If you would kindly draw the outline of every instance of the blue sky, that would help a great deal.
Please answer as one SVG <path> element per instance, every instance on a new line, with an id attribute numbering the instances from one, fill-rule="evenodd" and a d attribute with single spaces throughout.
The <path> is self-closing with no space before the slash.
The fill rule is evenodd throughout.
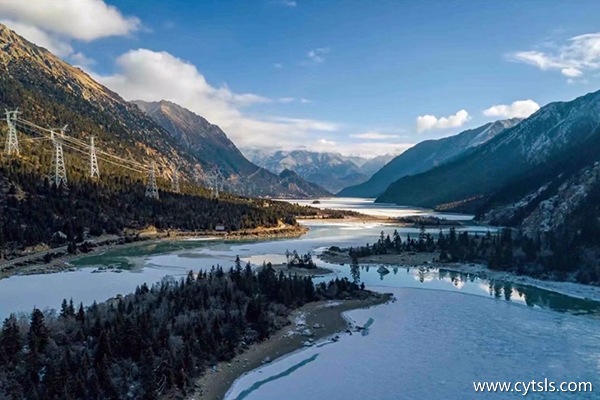
<path id="1" fill-rule="evenodd" d="M 427 1 L 221 0 L 193 1 L 39 0 L 31 2 L 8 0 L 0 3 L 0 20 L 29 39 L 56 52 L 71 63 L 78 65 L 127 99 L 172 100 L 222 126 L 238 146 L 296 148 L 369 155 L 398 152 L 419 141 L 447 136 L 495 119 L 528 114 L 551 101 L 567 100 L 598 89 L 600 68 L 600 1 Z M 53 3 L 62 3 L 60 13 Z M 70 11 L 78 21 L 68 18 Z"/>

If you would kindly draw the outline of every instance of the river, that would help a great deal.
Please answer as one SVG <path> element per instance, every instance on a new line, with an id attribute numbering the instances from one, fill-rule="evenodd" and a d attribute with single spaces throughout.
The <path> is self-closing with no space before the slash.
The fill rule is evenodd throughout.
<path id="1" fill-rule="evenodd" d="M 362 266 L 361 279 L 370 289 L 393 293 L 398 301 L 382 306 L 348 313 L 348 317 L 360 325 L 373 321 L 367 334 L 342 335 L 340 342 L 305 349 L 247 374 L 236 382 L 228 394 L 227 400 L 280 399 L 457 399 L 486 396 L 473 393 L 472 381 L 525 381 L 549 379 L 555 381 L 590 381 L 600 386 L 600 304 L 533 287 L 483 279 L 434 268 L 390 267 L 388 274 L 381 274 L 376 266 Z M 30 312 L 33 307 L 57 308 L 63 298 L 86 304 L 133 291 L 138 284 L 158 282 L 166 276 L 183 277 L 190 269 L 195 271 L 216 265 L 231 266 L 237 255 L 256 266 L 265 261 L 282 262 L 286 250 L 317 253 L 330 246 L 355 246 L 375 241 L 381 231 L 390 235 L 396 228 L 403 238 L 419 233 L 417 229 L 374 222 L 348 222 L 304 221 L 311 231 L 300 238 L 272 240 L 228 241 L 209 239 L 145 243 L 132 247 L 114 249 L 73 260 L 74 270 L 55 274 L 11 277 L 0 281 L 0 318 L 12 312 Z M 369 200 L 347 199 L 323 200 L 319 206 L 361 211 L 374 215 L 400 216 L 430 213 L 426 210 L 372 204 Z M 319 261 L 319 265 L 332 269 L 337 277 L 349 276 L 349 266 L 329 264 Z M 469 216 L 437 214 L 442 217 L 469 220 Z M 486 232 L 490 228 L 472 226 L 464 229 Z M 590 393 L 565 398 L 599 398 Z M 537 393 L 530 393 L 528 398 L 547 398 Z M 507 398 L 497 394 L 493 398 Z"/>

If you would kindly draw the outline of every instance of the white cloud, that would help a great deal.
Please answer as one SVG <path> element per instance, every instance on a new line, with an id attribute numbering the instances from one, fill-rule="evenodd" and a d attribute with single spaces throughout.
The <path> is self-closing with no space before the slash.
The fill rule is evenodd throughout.
<path id="1" fill-rule="evenodd" d="M 417 132 L 423 132 L 427 130 L 452 128 L 459 127 L 463 125 L 470 120 L 469 114 L 466 110 L 462 109 L 455 113 L 456 114 L 445 117 L 441 117 L 439 118 L 433 115 L 428 115 L 418 116 L 416 121 L 417 125 Z"/>
<path id="2" fill-rule="evenodd" d="M 71 41 L 78 40 L 87 42 L 106 37 L 127 35 L 139 29 L 141 24 L 138 18 L 123 16 L 116 7 L 108 5 L 102 0 L 37 0 L 33 1 L 13 0 L 2 0 L 0 4 L 1 23 L 16 31 L 21 36 L 37 45 L 45 48 L 59 57 L 67 59 L 77 66 L 89 66 L 95 62 L 80 52 L 74 53 Z"/>
<path id="3" fill-rule="evenodd" d="M 368 132 L 367 132 L 359 134 L 354 134 L 350 135 L 351 137 L 356 138 L 370 140 L 382 140 L 395 138 L 399 137 L 397 135 L 389 134 L 383 134 L 378 132 L 372 131 Z"/>
<path id="4" fill-rule="evenodd" d="M 328 138 L 322 138 L 317 140 L 316 144 L 311 146 L 305 146 L 306 149 L 319 152 L 334 152 L 349 156 L 359 156 L 368 158 L 372 158 L 380 155 L 389 154 L 399 154 L 403 152 L 407 149 L 415 145 L 411 143 L 371 142 L 365 142 L 355 143 L 335 141 Z"/>
<path id="5" fill-rule="evenodd" d="M 561 74 L 571 79 L 581 77 L 585 71 L 594 71 L 600 69 L 600 33 L 595 33 L 580 35 L 569 39 L 567 43 L 561 46 L 554 46 L 548 52 L 538 51 L 520 51 L 510 55 L 511 59 L 535 66 L 542 70 L 556 70 L 561 72 Z"/>
<path id="6" fill-rule="evenodd" d="M 581 70 L 573 67 L 568 67 L 566 68 L 562 68 L 561 70 L 561 74 L 569 78 L 578 77 L 584 74 L 583 73 Z"/>
<path id="7" fill-rule="evenodd" d="M 124 17 L 116 7 L 108 5 L 103 0 L 37 0 L 33 1 L 13 0 L 2 0 L 0 4 L 0 15 L 9 20 L 36 27 L 40 30 L 62 36 L 66 38 L 89 41 L 105 37 L 126 35 L 140 28 L 140 21 L 136 17 Z"/>
<path id="8" fill-rule="evenodd" d="M 286 104 L 294 102 L 296 99 L 293 97 L 282 97 L 278 99 L 278 102 L 281 103 Z"/>
<path id="9" fill-rule="evenodd" d="M 323 63 L 326 59 L 325 56 L 330 52 L 330 48 L 315 48 L 317 49 L 310 50 L 307 54 L 308 59 L 308 63 L 317 64 Z"/>
<path id="10" fill-rule="evenodd" d="M 274 1 L 269 2 L 274 5 L 282 6 L 283 7 L 294 8 L 297 6 L 297 2 L 293 0 L 278 0 Z"/>
<path id="11" fill-rule="evenodd" d="M 414 146 L 414 143 L 403 143 L 381 142 L 365 142 L 361 143 L 338 143 L 335 147 L 335 151 L 345 155 L 355 155 L 370 158 L 386 154 L 392 154 L 397 155 Z M 323 151 L 333 151 L 330 147 L 329 149 Z"/>
<path id="12" fill-rule="evenodd" d="M 282 147 L 291 148 L 305 144 L 312 134 L 318 137 L 321 132 L 336 132 L 340 127 L 334 123 L 309 119 L 274 116 L 249 116 L 242 110 L 253 105 L 273 101 L 265 97 L 250 93 L 242 94 L 235 93 L 227 87 L 213 87 L 195 66 L 166 52 L 157 52 L 145 49 L 130 50 L 116 60 L 117 72 L 110 76 L 94 76 L 97 80 L 118 93 L 127 100 L 157 101 L 163 99 L 175 102 L 204 117 L 223 128 L 236 144 L 243 147 L 261 146 L 277 144 Z"/>
<path id="13" fill-rule="evenodd" d="M 512 102 L 510 105 L 495 105 L 483 111 L 483 115 L 490 117 L 513 118 L 526 118 L 538 110 L 540 107 L 536 102 L 530 99 Z"/>
<path id="14" fill-rule="evenodd" d="M 317 142 L 318 144 L 328 146 L 335 146 L 336 144 L 335 142 L 330 140 L 324 139 L 319 139 Z"/>
<path id="15" fill-rule="evenodd" d="M 94 60 L 86 56 L 81 52 L 76 52 L 78 53 L 71 54 L 69 57 L 70 61 L 76 66 L 82 68 L 91 66 L 95 64 Z"/>

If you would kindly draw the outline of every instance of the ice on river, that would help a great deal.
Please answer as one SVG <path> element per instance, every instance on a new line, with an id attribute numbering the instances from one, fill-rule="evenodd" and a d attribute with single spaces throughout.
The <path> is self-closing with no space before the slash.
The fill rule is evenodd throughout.
<path id="1" fill-rule="evenodd" d="M 349 312 L 348 316 L 360 326 L 373 318 L 368 335 L 343 335 L 339 342 L 302 350 L 241 377 L 230 390 L 225 400 L 292 400 L 369 399 L 388 400 L 417 399 L 444 400 L 474 398 L 523 398 L 522 394 L 474 393 L 472 381 L 525 381 L 549 379 L 555 381 L 591 381 L 600 391 L 600 320 L 537 309 L 503 301 L 456 293 L 407 288 L 393 290 L 398 302 L 374 308 Z M 552 398 L 585 399 L 599 398 L 599 393 L 553 394 L 529 393 L 528 399 Z"/>

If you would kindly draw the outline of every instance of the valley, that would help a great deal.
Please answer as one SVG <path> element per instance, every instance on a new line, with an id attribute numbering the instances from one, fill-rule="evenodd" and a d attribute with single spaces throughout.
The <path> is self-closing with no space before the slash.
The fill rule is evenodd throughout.
<path id="1" fill-rule="evenodd" d="M 434 2 L 310 2 L 303 0 L 248 0 L 235 5 L 219 1 L 122 2 L 98 0 L 0 2 L 0 188 L 0 400 L 366 400 L 460 400 L 468 398 L 600 399 L 600 32 L 596 32 L 600 7 L 595 1 L 567 2 Z"/>

